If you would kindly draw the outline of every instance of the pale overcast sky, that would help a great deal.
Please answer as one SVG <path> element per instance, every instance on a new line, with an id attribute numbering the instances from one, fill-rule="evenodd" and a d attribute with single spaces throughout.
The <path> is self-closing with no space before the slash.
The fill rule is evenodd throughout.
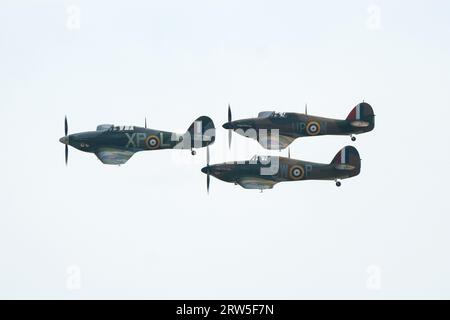
<path id="1" fill-rule="evenodd" d="M 450 92 L 450 4 L 442 1 L 180 1 L 0 1 L 0 117 L 2 125 L 3 155 L 0 159 L 0 298 L 190 298 L 450 298 L 449 216 L 448 187 Z M 206 194 L 206 176 L 200 172 L 207 154 L 203 148 L 193 158 L 188 151 L 171 150 L 138 153 L 123 167 L 103 166 L 94 156 L 71 148 L 69 167 L 64 166 L 64 146 L 57 141 L 63 134 L 63 118 L 67 113 L 71 133 L 93 130 L 98 124 L 143 125 L 146 116 L 150 128 L 184 132 L 197 116 L 210 115 L 219 130 L 215 145 L 211 146 L 211 163 L 270 154 L 255 142 L 233 134 L 233 151 L 227 151 L 227 133 L 220 126 L 226 121 L 227 103 L 231 103 L 234 119 L 252 117 L 264 110 L 303 112 L 306 102 L 310 114 L 343 119 L 363 99 L 374 107 L 377 127 L 352 143 L 348 137 L 324 137 L 297 139 L 291 146 L 292 158 L 329 163 L 339 149 L 350 143 L 358 149 L 363 160 L 361 174 L 336 188 L 333 182 L 319 181 L 284 183 L 262 193 L 212 179 L 210 196 Z"/>

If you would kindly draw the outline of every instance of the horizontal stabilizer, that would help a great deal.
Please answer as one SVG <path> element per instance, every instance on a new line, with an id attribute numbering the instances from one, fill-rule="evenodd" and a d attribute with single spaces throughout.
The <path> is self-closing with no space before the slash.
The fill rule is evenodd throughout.
<path id="1" fill-rule="evenodd" d="M 370 123 L 366 121 L 356 120 L 350 123 L 351 126 L 359 128 L 364 128 L 369 126 L 370 124 Z"/>
<path id="2" fill-rule="evenodd" d="M 337 164 L 336 163 L 335 168 L 339 170 L 345 170 L 343 171 L 347 170 L 351 171 L 351 170 L 355 169 L 355 166 L 348 164 Z"/>

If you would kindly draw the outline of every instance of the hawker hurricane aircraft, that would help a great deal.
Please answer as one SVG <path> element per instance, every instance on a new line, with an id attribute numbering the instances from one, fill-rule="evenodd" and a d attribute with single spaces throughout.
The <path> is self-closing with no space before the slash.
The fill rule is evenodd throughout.
<path id="1" fill-rule="evenodd" d="M 228 105 L 228 122 L 223 125 L 223 128 L 228 129 L 229 146 L 231 146 L 232 130 L 243 136 L 255 139 L 266 149 L 283 149 L 290 145 L 296 138 L 309 136 L 330 135 L 349 135 L 354 142 L 356 139 L 354 135 L 370 131 L 374 129 L 374 113 L 372 108 L 368 103 L 362 102 L 355 107 L 350 113 L 345 120 L 334 119 L 308 115 L 305 107 L 305 114 L 297 113 L 280 113 L 273 111 L 260 112 L 257 118 L 252 118 L 232 121 L 231 107 Z"/>
<path id="2" fill-rule="evenodd" d="M 65 119 L 65 136 L 60 139 L 61 143 L 65 144 L 65 160 L 67 165 L 68 159 L 68 147 L 69 145 L 79 150 L 90 153 L 94 153 L 102 163 L 113 165 L 121 165 L 127 162 L 136 152 L 149 150 L 172 149 L 190 149 L 193 156 L 195 153 L 194 148 L 201 148 L 207 146 L 215 141 L 215 129 L 213 121 L 209 117 L 203 116 L 195 120 L 185 134 L 180 134 L 152 129 L 148 129 L 145 123 L 145 127 L 129 126 L 99 125 L 96 131 L 85 132 L 68 135 L 68 127 L 67 116 Z"/>
<path id="3" fill-rule="evenodd" d="M 258 190 L 271 189 L 277 183 L 288 181 L 315 180 L 334 180 L 337 187 L 341 186 L 340 180 L 352 177 L 360 173 L 361 160 L 357 149 L 352 146 L 347 146 L 340 150 L 329 164 L 324 164 L 293 159 L 284 157 L 272 156 L 255 156 L 249 161 L 225 163 L 212 165 L 209 164 L 209 147 L 207 150 L 207 166 L 200 170 L 207 175 L 207 189 L 209 193 L 210 174 L 218 179 L 238 185 L 246 189 L 260 189 Z"/>

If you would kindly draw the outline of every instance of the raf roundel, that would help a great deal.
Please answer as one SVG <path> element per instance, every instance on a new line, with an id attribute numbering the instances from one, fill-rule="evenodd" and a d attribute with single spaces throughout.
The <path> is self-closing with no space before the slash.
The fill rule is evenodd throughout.
<path id="1" fill-rule="evenodd" d="M 310 122 L 309 122 L 306 127 L 307 133 L 312 136 L 316 135 L 320 133 L 320 124 L 318 122 L 314 121 Z"/>
<path id="2" fill-rule="evenodd" d="M 289 174 L 291 179 L 298 180 L 302 179 L 304 176 L 304 171 L 303 167 L 299 166 L 293 166 L 292 168 L 291 166 L 290 172 Z"/>
<path id="3" fill-rule="evenodd" d="M 159 148 L 160 144 L 160 140 L 157 136 L 153 135 L 151 135 L 147 137 L 145 141 L 148 149 L 155 149 Z"/>

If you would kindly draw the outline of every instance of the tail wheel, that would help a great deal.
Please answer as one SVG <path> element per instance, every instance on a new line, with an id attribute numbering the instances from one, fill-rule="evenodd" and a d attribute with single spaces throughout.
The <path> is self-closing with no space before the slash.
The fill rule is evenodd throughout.
<path id="1" fill-rule="evenodd" d="M 145 141 L 147 148 L 151 150 L 159 148 L 160 144 L 160 140 L 157 136 L 153 135 L 151 135 L 147 137 Z"/>
<path id="2" fill-rule="evenodd" d="M 316 121 L 312 121 L 307 124 L 306 129 L 307 133 L 312 136 L 319 134 L 321 129 L 320 126 L 320 124 Z"/>
<path id="3" fill-rule="evenodd" d="M 305 171 L 304 171 L 303 167 L 299 166 L 294 166 L 290 168 L 289 174 L 290 178 L 294 180 L 299 180 L 303 178 L 304 176 Z"/>
<path id="4" fill-rule="evenodd" d="M 341 186 L 341 182 L 339 181 L 337 181 L 336 184 L 337 187 L 340 187 Z"/>

